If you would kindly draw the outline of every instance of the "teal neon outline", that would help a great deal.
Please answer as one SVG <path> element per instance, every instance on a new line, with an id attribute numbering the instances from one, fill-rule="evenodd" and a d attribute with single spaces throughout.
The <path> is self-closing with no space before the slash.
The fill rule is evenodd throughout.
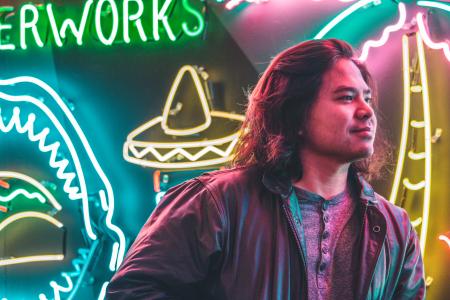
<path id="1" fill-rule="evenodd" d="M 51 121 L 64 141 L 71 155 L 72 160 L 75 166 L 76 173 L 64 172 L 69 162 L 65 159 L 56 162 L 56 153 L 60 146 L 59 141 L 50 145 L 46 145 L 46 138 L 51 129 L 45 128 L 40 133 L 35 133 L 33 125 L 36 118 L 34 114 L 29 114 L 26 123 L 22 124 L 19 117 L 20 113 L 20 108 L 16 107 L 13 110 L 13 115 L 7 125 L 4 124 L 4 120 L 0 116 L 0 130 L 6 133 L 14 129 L 23 134 L 27 134 L 30 141 L 39 143 L 39 148 L 45 152 L 50 152 L 50 165 L 58 169 L 57 176 L 65 180 L 64 188 L 70 192 L 69 198 L 73 200 L 81 199 L 83 204 L 83 213 L 86 229 L 90 238 L 94 241 L 94 245 L 98 244 L 97 237 L 91 228 L 87 200 L 87 188 L 81 167 L 81 164 L 72 142 L 64 128 L 46 104 L 39 99 L 29 96 L 13 96 L 0 92 L 0 99 L 12 102 L 28 102 L 38 107 Z M 26 76 L 22 76 L 4 80 L 0 80 L 0 86 L 17 85 L 17 84 L 26 83 L 37 85 L 51 96 L 51 100 L 55 102 L 63 112 L 70 124 L 64 127 L 72 127 L 86 152 L 92 165 L 99 176 L 104 186 L 98 190 L 101 201 L 101 207 L 106 213 L 106 217 L 105 222 L 107 227 L 117 235 L 118 241 L 114 242 L 112 249 L 110 268 L 112 271 L 116 270 L 122 262 L 125 252 L 126 241 L 125 236 L 120 228 L 112 224 L 112 218 L 114 210 L 114 196 L 111 184 L 100 166 L 84 133 L 70 110 L 59 95 L 48 85 L 44 82 L 34 77 Z M 77 174 L 80 185 L 81 191 L 77 188 L 70 190 L 70 183 Z"/>
<path id="2" fill-rule="evenodd" d="M 417 5 L 424 7 L 429 7 L 441 9 L 446 11 L 450 12 L 450 5 L 442 2 L 434 1 L 419 1 L 418 0 Z"/>
<path id="3" fill-rule="evenodd" d="M 382 0 L 361 0 L 351 5 L 335 17 L 324 27 L 319 31 L 313 39 L 321 39 L 330 31 L 342 21 L 350 15 L 357 11 L 358 10 L 369 4 L 374 4 L 380 2 L 381 4 Z"/>

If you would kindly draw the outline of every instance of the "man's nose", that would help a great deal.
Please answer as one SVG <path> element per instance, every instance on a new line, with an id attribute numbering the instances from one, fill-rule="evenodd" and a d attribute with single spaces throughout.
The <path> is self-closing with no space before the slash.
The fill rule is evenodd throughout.
<path id="1" fill-rule="evenodd" d="M 359 104 L 356 113 L 356 117 L 363 120 L 371 118 L 374 114 L 374 110 L 373 110 L 372 106 L 363 99 L 358 102 Z"/>

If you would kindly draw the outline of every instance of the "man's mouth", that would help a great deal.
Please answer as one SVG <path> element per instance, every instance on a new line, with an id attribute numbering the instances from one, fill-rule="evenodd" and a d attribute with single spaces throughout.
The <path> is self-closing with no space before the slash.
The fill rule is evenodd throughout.
<path id="1" fill-rule="evenodd" d="M 353 128 L 349 131 L 352 133 L 356 133 L 365 132 L 372 133 L 372 131 L 371 127 L 365 126 L 367 127 L 359 127 Z"/>

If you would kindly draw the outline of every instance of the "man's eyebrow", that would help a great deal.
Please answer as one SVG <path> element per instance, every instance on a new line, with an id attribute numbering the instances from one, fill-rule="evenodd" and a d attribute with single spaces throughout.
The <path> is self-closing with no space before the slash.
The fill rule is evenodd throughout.
<path id="1" fill-rule="evenodd" d="M 356 93 L 359 91 L 356 88 L 348 86 L 338 86 L 334 91 L 335 94 L 343 92 L 351 92 Z M 365 95 L 367 95 L 371 94 L 371 89 L 367 89 L 363 91 L 364 96 Z"/>

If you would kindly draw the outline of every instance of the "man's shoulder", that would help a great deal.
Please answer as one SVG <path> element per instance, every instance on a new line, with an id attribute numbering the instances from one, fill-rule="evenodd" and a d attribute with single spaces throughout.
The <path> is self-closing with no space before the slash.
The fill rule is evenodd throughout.
<path id="1" fill-rule="evenodd" d="M 406 210 L 396 205 L 389 201 L 378 193 L 375 193 L 375 197 L 377 201 L 379 210 L 381 211 L 386 218 L 388 222 L 394 222 L 398 224 L 396 225 L 400 225 L 405 226 L 405 229 L 409 229 L 410 220 Z"/>
<path id="2" fill-rule="evenodd" d="M 231 168 L 220 170 L 205 173 L 195 179 L 199 180 L 205 187 L 211 190 L 224 189 L 234 189 L 242 187 L 250 187 L 255 184 L 260 185 L 261 183 L 261 172 L 255 167 L 235 167 Z"/>

